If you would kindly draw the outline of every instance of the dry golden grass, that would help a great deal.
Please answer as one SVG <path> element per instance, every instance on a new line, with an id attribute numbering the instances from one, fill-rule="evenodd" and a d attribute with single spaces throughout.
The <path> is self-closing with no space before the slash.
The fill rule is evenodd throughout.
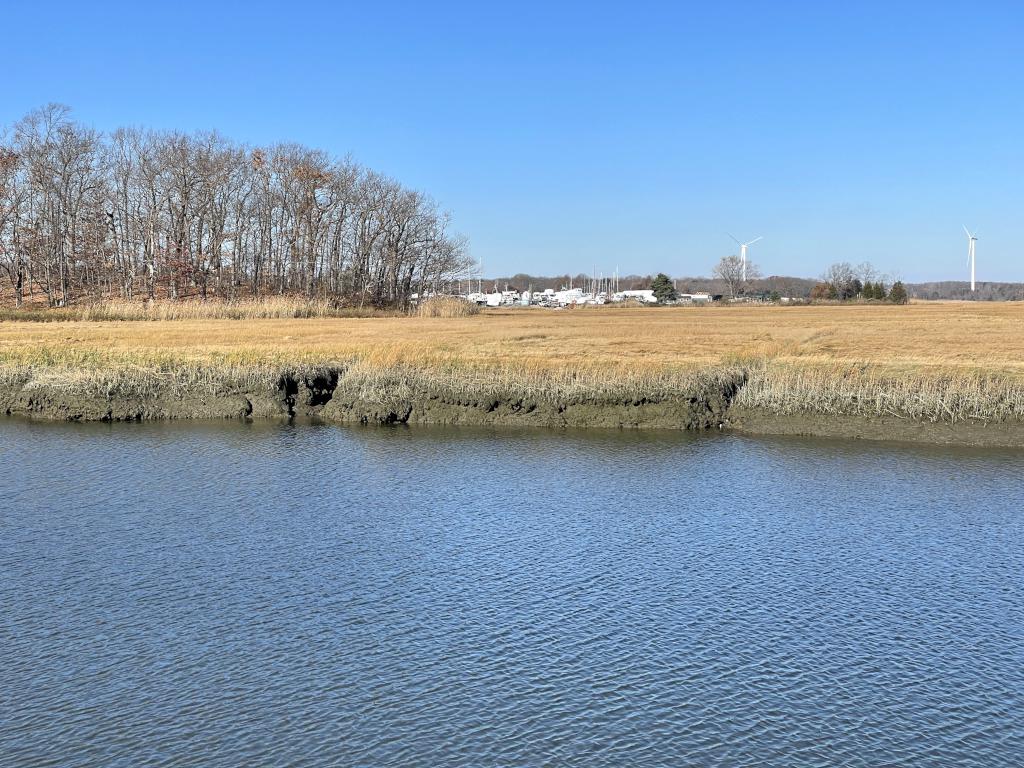
<path id="1" fill-rule="evenodd" d="M 477 304 L 458 297 L 450 296 L 438 296 L 424 299 L 417 307 L 416 313 L 419 317 L 442 318 L 449 318 L 464 317 L 479 314 L 480 308 Z"/>
<path id="2" fill-rule="evenodd" d="M 677 367 L 756 359 L 815 365 L 870 364 L 896 370 L 981 371 L 989 373 L 1024 374 L 1024 305 L 1011 303 L 939 303 L 902 306 L 840 306 L 682 308 L 601 311 L 521 309 L 487 311 L 473 316 L 440 319 L 411 317 L 267 319 L 246 320 L 186 319 L 164 322 L 0 322 L 0 356 L 48 347 L 58 352 L 119 351 L 134 353 L 159 352 L 193 359 L 227 354 L 248 360 L 312 357 L 323 359 L 374 358 L 415 363 L 447 359 L 467 366 L 500 364 L 554 367 L 573 365 Z"/>
<path id="3" fill-rule="evenodd" d="M 186 319 L 167 321 L 0 322 L 0 378 L 24 377 L 26 369 L 42 375 L 46 368 L 157 371 L 164 375 L 186 369 L 182 383 L 215 382 L 221 371 L 233 381 L 250 369 L 263 381 L 285 367 L 342 364 L 354 372 L 426 371 L 453 387 L 517 381 L 517 387 L 606 387 L 639 395 L 671 389 L 675 377 L 694 370 L 746 370 L 750 377 L 739 402 L 775 411 L 890 413 L 939 420 L 1024 418 L 1024 304 L 955 302 L 890 306 L 721 307 L 564 310 L 518 309 L 487 311 L 473 316 L 446 318 L 399 317 L 271 319 Z"/>
<path id="4" fill-rule="evenodd" d="M 38 322 L 79 321 L 137 321 L 292 319 L 387 316 L 397 316 L 405 313 L 356 307 L 340 307 L 322 299 L 308 299 L 292 296 L 272 296 L 257 298 L 248 298 L 231 301 L 190 299 L 178 301 L 166 300 L 149 301 L 112 299 L 63 308 L 29 307 L 0 309 L 0 321 L 13 321 L 26 320 Z"/>

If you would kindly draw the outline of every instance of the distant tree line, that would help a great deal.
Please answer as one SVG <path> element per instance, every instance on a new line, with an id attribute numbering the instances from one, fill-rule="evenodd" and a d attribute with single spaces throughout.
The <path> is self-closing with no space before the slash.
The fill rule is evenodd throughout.
<path id="1" fill-rule="evenodd" d="M 594 278 L 586 274 L 543 276 L 518 273 L 508 276 L 480 279 L 483 288 L 488 290 L 492 287 L 528 290 L 558 289 L 568 285 L 584 286 Z M 774 292 L 782 296 L 807 299 L 817 280 L 782 276 L 752 277 L 748 262 L 748 280 L 736 291 L 754 295 L 768 295 Z M 680 294 L 707 293 L 714 295 L 726 295 L 730 293 L 727 281 L 717 277 L 703 277 L 685 276 L 671 279 L 675 291 Z M 621 290 L 650 289 L 659 275 L 645 274 L 619 275 L 618 283 Z M 474 276 L 472 283 L 475 291 L 478 279 Z M 605 284 L 612 279 L 604 275 Z"/>
<path id="2" fill-rule="evenodd" d="M 751 277 L 748 261 L 748 280 L 742 284 L 733 276 L 732 287 L 736 294 L 770 298 L 774 296 L 808 300 L 840 301 L 865 300 L 892 301 L 892 289 L 898 282 L 909 299 L 966 299 L 996 301 L 1024 300 L 1024 283 L 978 283 L 976 292 L 972 294 L 967 282 L 905 283 L 876 273 L 865 279 L 856 274 L 856 268 L 845 264 L 839 275 L 853 273 L 849 282 L 844 278 L 836 279 L 831 267 L 822 278 L 816 279 L 787 276 Z M 491 287 L 542 290 L 548 288 L 557 289 L 571 284 L 583 287 L 591 277 L 583 274 L 572 275 L 540 276 L 519 273 L 514 275 L 479 280 L 488 291 Z M 678 294 L 708 293 L 714 295 L 730 295 L 730 281 L 722 278 L 685 276 L 672 279 L 673 290 Z M 621 275 L 618 282 L 622 290 L 651 288 L 657 275 Z M 475 290 L 478 279 L 474 276 L 472 283 Z M 901 299 L 901 291 L 897 288 L 897 299 Z"/>
<path id="3" fill-rule="evenodd" d="M 294 294 L 368 305 L 406 304 L 412 294 L 449 284 L 469 267 L 464 240 L 450 232 L 449 217 L 429 198 L 359 164 L 296 144 L 250 147 L 234 143 L 215 133 L 158 132 L 126 127 L 106 135 L 73 121 L 66 106 L 51 105 L 32 112 L 9 129 L 0 129 L 0 286 L 19 306 L 28 295 L 44 296 L 49 306 L 61 306 L 83 297 L 192 296 L 233 298 L 243 295 Z"/>
<path id="4" fill-rule="evenodd" d="M 954 299 L 988 301 L 1019 301 L 1024 300 L 1024 284 L 1018 283 L 980 282 L 976 284 L 976 290 L 971 293 L 969 281 L 944 281 L 913 284 L 908 284 L 907 288 L 912 298 L 921 299 Z"/>
<path id="5" fill-rule="evenodd" d="M 880 275 L 870 263 L 866 262 L 853 266 L 847 262 L 840 262 L 831 265 L 817 284 L 811 290 L 810 299 L 817 301 L 887 301 L 891 303 L 904 304 L 909 300 L 907 290 L 901 281 L 895 280 L 888 286 L 885 277 Z"/>

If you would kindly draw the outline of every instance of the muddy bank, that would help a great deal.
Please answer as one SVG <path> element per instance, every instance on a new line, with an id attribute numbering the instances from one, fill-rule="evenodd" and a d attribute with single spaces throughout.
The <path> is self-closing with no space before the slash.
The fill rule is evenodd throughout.
<path id="1" fill-rule="evenodd" d="M 989 447 L 1024 447 L 1024 422 L 933 422 L 893 416 L 829 415 L 810 413 L 781 414 L 735 406 L 730 409 L 723 427 L 740 433 L 767 435 L 789 435 L 883 441 L 892 441 Z"/>
<path id="2" fill-rule="evenodd" d="M 641 397 L 598 387 L 516 387 L 481 379 L 462 382 L 448 378 L 440 381 L 429 373 L 402 371 L 369 374 L 344 368 L 322 368 L 312 373 L 284 373 L 267 386 L 241 387 L 225 382 L 211 387 L 209 380 L 192 388 L 158 378 L 132 382 L 132 386 L 114 386 L 85 379 L 62 380 L 51 372 L 43 379 L 31 377 L 0 388 L 0 411 L 9 415 L 71 421 L 131 421 L 177 419 L 239 419 L 309 417 L 337 423 L 373 425 L 405 424 L 506 425 L 554 427 L 654 428 L 701 430 L 721 426 L 730 402 L 744 378 L 734 370 L 724 375 L 696 376 L 674 391 L 655 391 Z"/>
<path id="3" fill-rule="evenodd" d="M 79 371 L 28 371 L 0 380 L 0 414 L 71 421 L 131 421 L 185 419 L 248 419 L 308 417 L 336 423 L 375 425 L 404 424 L 489 425 L 590 428 L 728 429 L 752 434 L 797 435 L 971 445 L 1024 447 L 1024 421 L 1015 419 L 947 421 L 894 415 L 816 413 L 810 406 L 804 411 L 781 413 L 767 407 L 749 406 L 751 388 L 759 386 L 743 368 L 710 369 L 659 381 L 608 381 L 598 378 L 508 380 L 478 372 L 457 373 L 406 369 L 378 370 L 342 365 L 311 367 L 305 370 L 263 370 L 256 373 L 193 371 L 187 377 L 170 371 L 125 374 L 102 371 L 89 376 Z"/>

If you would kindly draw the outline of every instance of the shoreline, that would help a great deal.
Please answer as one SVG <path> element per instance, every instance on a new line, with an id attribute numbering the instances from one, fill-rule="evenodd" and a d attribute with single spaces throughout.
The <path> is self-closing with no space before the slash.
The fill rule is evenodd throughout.
<path id="1" fill-rule="evenodd" d="M 864 441 L 998 448 L 1024 448 L 1024 422 L 933 422 L 894 417 L 873 417 L 861 415 L 777 414 L 737 408 L 730 415 L 731 422 L 725 426 L 726 430 L 741 434 L 768 436 L 795 436 Z"/>
<path id="2" fill-rule="evenodd" d="M 326 423 L 377 425 L 453 425 L 623 429 L 720 430 L 753 435 L 798 435 L 830 438 L 992 447 L 1024 448 L 1024 420 L 1017 418 L 990 419 L 952 418 L 906 414 L 867 412 L 864 385 L 874 386 L 875 407 L 897 387 L 893 380 L 869 379 L 851 391 L 848 379 L 843 380 L 847 409 L 833 397 L 833 412 L 814 411 L 822 391 L 806 392 L 793 381 L 793 373 L 769 375 L 760 367 L 716 366 L 656 381 L 603 380 L 596 375 L 549 376 L 509 382 L 493 371 L 433 370 L 398 366 L 375 370 L 356 362 L 283 368 L 271 366 L 248 370 L 226 367 L 117 370 L 59 368 L 5 369 L 0 377 L 0 415 L 56 421 L 131 422 L 157 420 L 237 420 L 311 418 Z M 804 399 L 782 405 L 775 401 L 783 379 L 785 392 Z M 996 389 L 988 394 L 1011 400 L 1012 391 Z"/>

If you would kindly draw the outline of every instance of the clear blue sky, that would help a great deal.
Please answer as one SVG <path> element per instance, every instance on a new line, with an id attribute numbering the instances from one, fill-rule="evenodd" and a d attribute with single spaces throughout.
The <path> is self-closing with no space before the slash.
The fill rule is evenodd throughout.
<path id="1" fill-rule="evenodd" d="M 908 280 L 967 278 L 965 223 L 979 231 L 979 279 L 1024 281 L 1024 4 L 1017 2 L 504 3 L 229 3 L 181 1 L 172 4 L 12 3 L 3 10 L 5 75 L 0 84 L 0 123 L 8 124 L 36 106 L 55 100 L 72 106 L 78 119 L 104 130 L 127 124 L 190 130 L 213 128 L 248 144 L 293 140 L 352 157 L 432 195 L 452 214 L 488 274 L 605 270 L 707 274 L 719 257 L 735 251 L 726 234 L 765 237 L 750 253 L 767 274 L 819 275 L 831 260 L 869 261 Z"/>

